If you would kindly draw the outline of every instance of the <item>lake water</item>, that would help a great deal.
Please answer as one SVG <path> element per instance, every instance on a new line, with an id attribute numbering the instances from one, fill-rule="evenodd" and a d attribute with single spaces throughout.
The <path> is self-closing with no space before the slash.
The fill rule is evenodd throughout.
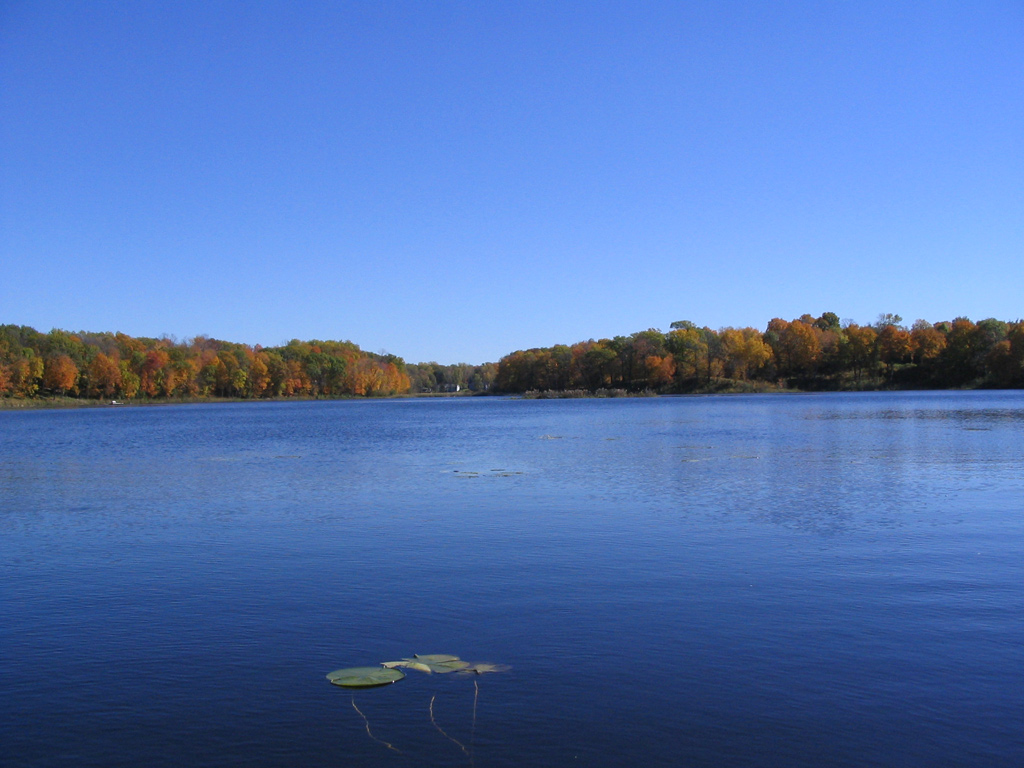
<path id="1" fill-rule="evenodd" d="M 281 766 L 809 766 L 1024 766 L 1024 394 L 1019 391 L 540 401 L 482 398 L 139 407 L 0 413 L 0 757 L 3 766 Z M 509 671 L 468 677 L 410 672 L 395 685 L 355 692 L 328 684 L 326 672 L 406 657 L 435 652 L 512 666 Z"/>

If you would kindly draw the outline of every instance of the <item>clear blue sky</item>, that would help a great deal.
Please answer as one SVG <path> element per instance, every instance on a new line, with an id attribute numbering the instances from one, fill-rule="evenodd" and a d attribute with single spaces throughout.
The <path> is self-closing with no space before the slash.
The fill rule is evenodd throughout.
<path id="1" fill-rule="evenodd" d="M 411 361 L 484 362 L 522 348 L 626 334 L 684 319 L 711 326 L 764 326 L 772 318 L 830 311 L 865 324 L 885 311 L 935 321 L 956 317 L 1017 319 L 1024 311 L 1024 2 L 414 2 L 53 2 L 0 0 L 0 322 L 147 336 L 208 336 L 269 347 L 293 338 L 348 339 L 371 351 L 387 350 Z"/>

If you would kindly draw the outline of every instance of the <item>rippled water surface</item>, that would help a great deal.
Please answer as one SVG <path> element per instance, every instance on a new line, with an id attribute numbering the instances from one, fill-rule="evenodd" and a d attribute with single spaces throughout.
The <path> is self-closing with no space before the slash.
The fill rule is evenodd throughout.
<path id="1" fill-rule="evenodd" d="M 1024 757 L 1024 393 L 972 392 L 554 401 L 459 399 L 183 406 L 0 413 L 0 763 L 6 766 L 716 766 L 1022 766 Z M 327 671 L 413 655 L 436 652 L 511 665 L 507 672 L 469 677 L 417 673 L 386 687 L 353 693 L 326 683 Z"/>

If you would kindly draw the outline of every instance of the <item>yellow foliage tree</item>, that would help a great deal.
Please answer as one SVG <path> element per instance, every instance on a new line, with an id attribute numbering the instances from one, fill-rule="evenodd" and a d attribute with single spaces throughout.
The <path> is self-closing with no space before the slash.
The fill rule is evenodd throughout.
<path id="1" fill-rule="evenodd" d="M 22 358 L 15 361 L 10 367 L 10 372 L 13 392 L 16 397 L 33 397 L 37 392 L 43 375 L 44 367 L 42 359 L 38 357 Z"/>
<path id="2" fill-rule="evenodd" d="M 254 357 L 250 365 L 249 376 L 249 383 L 254 397 L 262 397 L 269 387 L 271 380 L 267 363 L 267 356 L 262 353 L 257 353 Z"/>
<path id="3" fill-rule="evenodd" d="M 727 328 L 720 332 L 726 367 L 733 378 L 745 380 L 749 377 L 751 373 L 759 369 L 771 359 L 773 353 L 771 347 L 765 343 L 761 333 L 755 329 L 747 327 L 741 329 Z"/>

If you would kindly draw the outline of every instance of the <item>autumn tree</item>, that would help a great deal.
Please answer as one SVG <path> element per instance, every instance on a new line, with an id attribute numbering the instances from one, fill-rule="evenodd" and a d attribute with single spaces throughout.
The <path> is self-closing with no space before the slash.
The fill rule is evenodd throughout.
<path id="1" fill-rule="evenodd" d="M 311 388 L 311 382 L 307 373 L 298 360 L 294 359 L 285 361 L 285 382 L 283 394 L 288 395 L 308 395 Z"/>
<path id="2" fill-rule="evenodd" d="M 1007 388 L 1024 386 L 1024 322 L 1019 322 L 1007 324 L 1005 338 L 994 345 L 987 356 L 986 364 L 994 385 Z"/>
<path id="3" fill-rule="evenodd" d="M 219 351 L 213 364 L 215 368 L 215 390 L 219 396 L 230 397 L 236 394 L 235 386 L 236 380 L 235 374 L 239 369 L 237 358 L 228 350 Z"/>
<path id="4" fill-rule="evenodd" d="M 682 386 L 688 379 L 694 386 L 704 374 L 710 381 L 712 351 L 709 343 L 711 338 L 705 329 L 698 328 L 694 323 L 685 320 L 673 322 L 669 333 L 666 338 L 666 348 L 673 354 L 676 364 L 676 377 Z"/>
<path id="5" fill-rule="evenodd" d="M 832 312 L 825 312 L 818 318 L 813 321 L 813 325 L 823 332 L 832 332 L 838 334 L 841 330 L 841 324 L 839 316 Z"/>
<path id="6" fill-rule="evenodd" d="M 853 371 L 855 384 L 860 386 L 864 373 L 873 374 L 876 360 L 876 332 L 871 326 L 860 326 L 856 324 L 850 324 L 844 330 L 844 336 L 840 346 L 840 355 L 847 369 Z"/>
<path id="7" fill-rule="evenodd" d="M 402 363 L 391 361 L 382 361 L 384 394 L 392 395 L 408 392 L 410 387 L 410 381 Z"/>
<path id="8" fill-rule="evenodd" d="M 957 317 L 950 323 L 946 332 L 946 345 L 941 357 L 941 365 L 946 382 L 957 387 L 966 384 L 979 377 L 982 373 L 976 353 L 977 349 L 977 326 L 968 317 Z"/>
<path id="9" fill-rule="evenodd" d="M 140 383 L 139 387 L 143 394 L 150 398 L 157 397 L 162 391 L 165 368 L 171 359 L 164 348 L 151 349 L 145 353 L 140 375 Z"/>
<path id="10" fill-rule="evenodd" d="M 88 368 L 88 392 L 90 396 L 110 398 L 117 394 L 122 385 L 122 373 L 117 360 L 99 352 L 93 359 Z"/>
<path id="11" fill-rule="evenodd" d="M 147 350 L 146 343 L 141 339 L 134 338 L 119 332 L 114 335 L 118 346 L 118 354 L 121 360 L 131 360 L 135 354 L 144 354 Z"/>
<path id="12" fill-rule="evenodd" d="M 279 397 L 283 396 L 288 376 L 287 365 L 277 350 L 263 350 L 260 354 L 261 358 L 267 367 L 267 374 L 269 378 L 269 383 L 266 392 L 267 396 Z"/>
<path id="13" fill-rule="evenodd" d="M 1009 351 L 1009 346 L 1001 345 L 1007 338 L 1008 324 L 995 318 L 988 318 L 977 322 L 973 343 L 974 367 L 984 376 L 989 376 L 992 372 L 990 362 L 999 357 L 997 349 Z"/>
<path id="14" fill-rule="evenodd" d="M 121 374 L 121 394 L 126 398 L 130 399 L 135 397 L 139 392 L 141 381 L 139 376 L 132 367 L 129 361 L 123 360 L 117 364 Z"/>
<path id="15" fill-rule="evenodd" d="M 76 385 L 79 374 L 79 369 L 67 354 L 59 354 L 49 358 L 45 361 L 43 377 L 43 386 L 48 389 L 62 396 L 67 392 L 76 393 L 77 389 Z"/>
<path id="16" fill-rule="evenodd" d="M 529 350 L 518 350 L 502 358 L 498 364 L 498 370 L 495 385 L 498 390 L 504 392 L 524 392 L 537 388 L 535 366 L 538 350 L 533 349 Z"/>
<path id="17" fill-rule="evenodd" d="M 671 329 L 666 336 L 666 348 L 673 356 L 676 363 L 676 378 L 680 383 L 688 379 L 696 380 L 701 352 L 699 348 L 700 338 L 695 326 L 690 321 L 676 321 L 671 324 Z"/>
<path id="18" fill-rule="evenodd" d="M 913 325 L 910 333 L 911 339 L 911 352 L 914 362 L 920 366 L 927 365 L 933 362 L 940 356 L 946 345 L 946 336 L 926 320 L 918 319 Z"/>
<path id="19" fill-rule="evenodd" d="M 359 395 L 370 396 L 383 389 L 383 371 L 371 360 L 363 358 L 356 366 L 352 373 L 353 383 L 352 389 L 354 394 Z"/>
<path id="20" fill-rule="evenodd" d="M 821 345 L 812 323 L 807 323 L 799 319 L 789 322 L 775 317 L 769 322 L 765 336 L 766 341 L 772 349 L 780 373 L 786 377 L 808 377 L 813 375 L 821 353 Z"/>
<path id="21" fill-rule="evenodd" d="M 893 379 L 896 365 L 908 361 L 912 353 L 912 339 L 910 334 L 904 327 L 889 323 L 884 325 L 877 331 L 876 344 L 879 360 L 885 365 L 887 377 L 890 383 Z"/>
<path id="22" fill-rule="evenodd" d="M 592 391 L 599 389 L 611 387 L 614 380 L 620 375 L 619 368 L 619 361 L 613 349 L 609 347 L 606 339 L 595 342 L 588 342 L 579 358 L 579 368 L 583 386 Z"/>
<path id="23" fill-rule="evenodd" d="M 255 354 L 250 367 L 250 375 L 249 379 L 250 383 L 252 396 L 258 398 L 263 397 L 271 383 L 267 355 L 261 352 Z"/>
<path id="24" fill-rule="evenodd" d="M 669 354 L 662 355 L 649 355 L 644 360 L 646 384 L 648 388 L 655 390 L 663 390 L 671 385 L 675 372 L 675 363 L 673 357 Z"/>
<path id="25" fill-rule="evenodd" d="M 572 365 L 572 351 L 567 345 L 559 344 L 550 348 L 546 357 L 545 370 L 546 389 L 562 390 L 574 387 Z M 460 375 L 460 383 L 464 386 L 464 377 Z M 465 372 L 460 370 L 461 375 Z"/>
<path id="26" fill-rule="evenodd" d="M 44 364 L 42 359 L 32 353 L 32 349 L 28 349 L 28 356 L 17 359 L 9 367 L 9 374 L 11 379 L 13 395 L 26 398 L 35 396 L 41 383 L 44 371 Z"/>
<path id="27" fill-rule="evenodd" d="M 841 374 L 843 369 L 842 364 L 841 347 L 844 333 L 837 314 L 830 312 L 825 312 L 815 320 L 812 326 L 817 337 L 820 349 L 820 353 L 817 368 L 819 376 L 830 377 Z"/>
<path id="28" fill-rule="evenodd" d="M 773 354 L 770 346 L 765 342 L 761 333 L 756 329 L 748 327 L 743 329 L 725 328 L 719 334 L 721 340 L 726 369 L 732 378 L 743 380 L 747 379 L 770 360 Z"/>
<path id="29" fill-rule="evenodd" d="M 52 329 L 45 337 L 40 352 L 47 360 L 67 357 L 75 364 L 76 368 L 81 369 L 87 364 L 88 353 L 79 336 L 59 329 Z M 44 383 L 47 388 L 51 389 Z"/>
<path id="30" fill-rule="evenodd" d="M 630 388 L 637 390 L 649 388 L 657 388 L 663 384 L 664 372 L 671 369 L 674 374 L 674 363 L 666 364 L 664 359 L 672 357 L 666 352 L 664 335 L 657 329 L 652 328 L 630 335 L 628 344 L 622 349 L 626 356 L 626 364 L 629 372 L 628 381 Z M 650 380 L 653 373 L 655 381 Z"/>

